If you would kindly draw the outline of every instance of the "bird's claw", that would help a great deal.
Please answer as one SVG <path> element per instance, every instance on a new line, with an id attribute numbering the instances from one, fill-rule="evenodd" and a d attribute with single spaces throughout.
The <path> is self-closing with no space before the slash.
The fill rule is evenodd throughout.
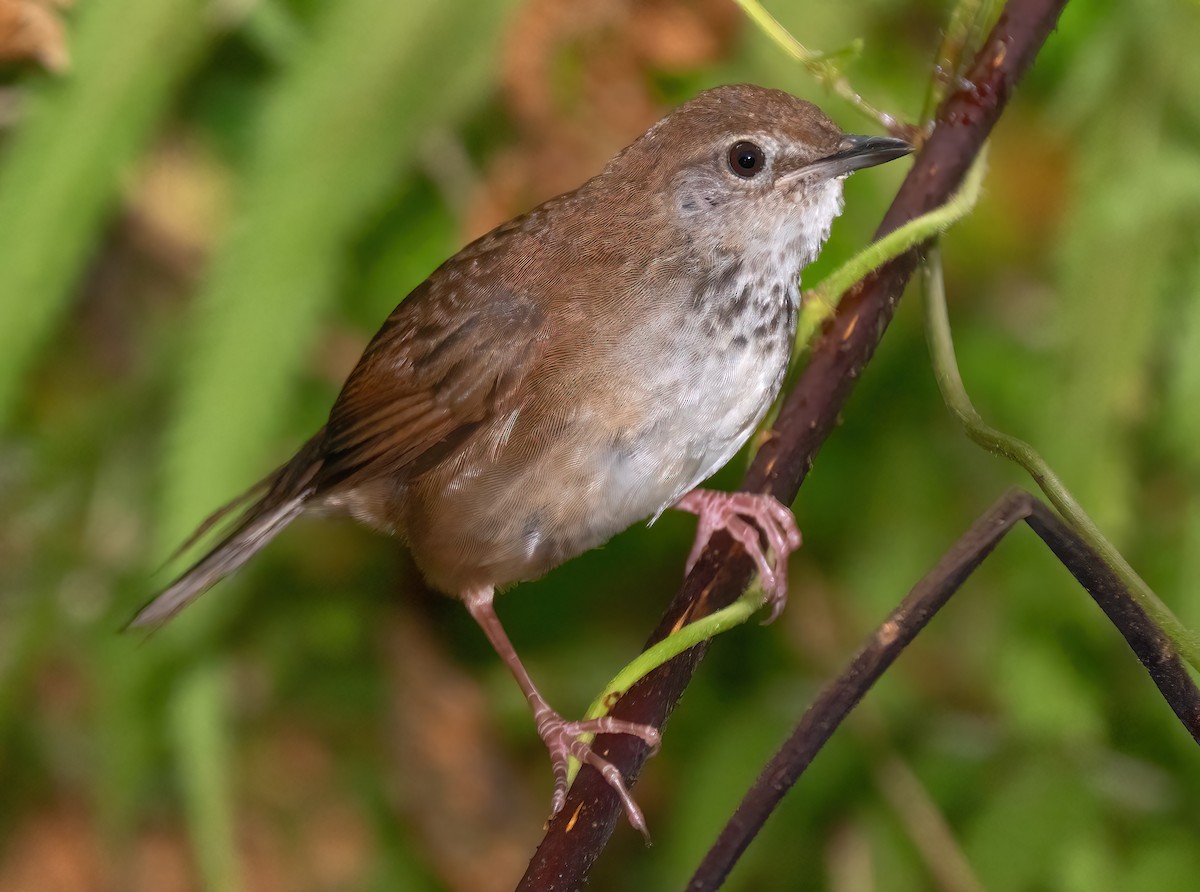
<path id="1" fill-rule="evenodd" d="M 686 569 L 689 574 L 711 537 L 718 530 L 724 529 L 743 547 L 756 564 L 767 599 L 769 614 L 765 622 L 770 623 L 781 613 L 786 603 L 788 589 L 787 580 L 788 558 L 803 542 L 792 511 L 770 495 L 761 493 L 727 492 L 698 489 L 687 493 L 674 507 L 698 515 L 699 523 L 695 542 L 688 558 Z M 760 530 L 775 561 L 769 561 L 760 537 Z"/>
<path id="2" fill-rule="evenodd" d="M 635 735 L 649 746 L 651 755 L 658 752 L 662 737 L 656 727 L 626 721 L 607 716 L 595 719 L 570 722 L 564 720 L 546 704 L 539 704 L 535 711 L 538 732 L 549 750 L 555 782 L 552 804 L 551 817 L 557 815 L 565 805 L 568 786 L 569 759 L 573 757 L 582 764 L 589 765 L 600 773 L 619 798 L 631 825 L 638 830 L 649 844 L 648 828 L 641 810 L 629 792 L 621 773 L 613 764 L 595 753 L 590 744 L 580 738 L 584 735 L 609 734 L 617 733 Z"/>

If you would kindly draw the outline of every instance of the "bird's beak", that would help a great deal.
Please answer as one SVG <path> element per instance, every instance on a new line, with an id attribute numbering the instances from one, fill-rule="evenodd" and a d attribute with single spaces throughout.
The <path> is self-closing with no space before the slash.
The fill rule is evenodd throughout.
<path id="1" fill-rule="evenodd" d="M 915 149 L 911 144 L 898 138 L 875 136 L 847 135 L 841 141 L 838 151 L 831 155 L 806 165 L 802 172 L 809 175 L 814 174 L 824 177 L 832 178 L 844 176 L 857 170 L 885 163 L 912 153 Z"/>

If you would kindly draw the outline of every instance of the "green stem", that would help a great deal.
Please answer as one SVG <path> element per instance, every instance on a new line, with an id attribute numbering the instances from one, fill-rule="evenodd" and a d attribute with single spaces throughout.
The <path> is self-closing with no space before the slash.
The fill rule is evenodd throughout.
<path id="1" fill-rule="evenodd" d="M 964 59 L 969 59 L 971 55 L 964 51 L 968 48 L 976 48 L 980 41 L 983 23 L 994 17 L 994 0 L 959 0 L 952 11 L 937 53 L 937 68 L 930 79 L 920 121 L 924 123 L 929 121 L 941 103 L 949 86 L 960 76 L 964 69 Z"/>
<path id="2" fill-rule="evenodd" d="M 1181 655 L 1196 669 L 1200 671 L 1200 638 L 1185 626 L 1141 578 L 1078 503 L 1057 475 L 1031 445 L 989 426 L 974 407 L 966 391 L 956 362 L 946 302 L 939 251 L 935 245 L 928 254 L 924 268 L 926 292 L 926 327 L 934 372 L 944 400 L 951 412 L 963 426 L 969 438 L 990 451 L 1016 462 L 1028 472 L 1047 498 L 1080 535 L 1121 578 L 1141 605 L 1163 629 Z"/>
<path id="3" fill-rule="evenodd" d="M 802 44 L 756 0 L 735 0 L 747 16 L 766 36 L 787 54 L 802 64 L 813 78 L 850 104 L 863 114 L 879 123 L 886 130 L 895 134 L 908 133 L 911 129 L 893 116 L 873 106 L 854 90 L 833 61 L 827 56 L 810 50 Z"/>
<path id="4" fill-rule="evenodd" d="M 793 362 L 798 352 L 808 345 L 823 324 L 834 312 L 843 294 L 858 281 L 884 264 L 941 233 L 970 212 L 979 198 L 986 169 L 986 148 L 980 154 L 966 176 L 961 187 L 947 203 L 906 223 L 853 256 L 815 287 L 807 291 L 801 309 L 793 355 Z"/>
<path id="5" fill-rule="evenodd" d="M 763 593 L 759 587 L 753 586 L 733 604 L 681 627 L 666 638 L 641 653 L 616 675 L 593 702 L 585 714 L 585 720 L 600 718 L 608 714 L 616 703 L 632 685 L 660 666 L 692 647 L 744 623 L 765 604 Z M 569 773 L 569 782 L 573 782 L 580 765 L 572 758 Z M 594 735 L 583 735 L 581 739 L 590 742 Z"/>

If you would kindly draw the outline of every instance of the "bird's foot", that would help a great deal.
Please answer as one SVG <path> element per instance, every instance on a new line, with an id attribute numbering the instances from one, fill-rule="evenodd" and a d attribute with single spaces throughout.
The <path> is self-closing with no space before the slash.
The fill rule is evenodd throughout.
<path id="1" fill-rule="evenodd" d="M 595 719 L 567 722 L 546 703 L 533 703 L 537 729 L 549 751 L 555 779 L 551 816 L 556 816 L 565 804 L 568 787 L 569 758 L 573 757 L 582 764 L 589 765 L 600 773 L 619 798 L 631 825 L 643 835 L 649 844 L 649 836 L 643 814 L 629 792 L 620 771 L 611 763 L 594 752 L 590 744 L 581 739 L 582 735 L 621 733 L 636 736 L 650 747 L 652 755 L 658 751 L 661 741 L 660 732 L 653 726 L 634 723 L 607 716 Z"/>
<path id="2" fill-rule="evenodd" d="M 552 804 L 552 817 L 560 812 L 565 804 L 568 787 L 569 759 L 573 758 L 596 769 L 620 798 L 630 822 L 649 841 L 646 825 L 641 811 L 629 793 L 620 771 L 612 764 L 594 752 L 589 743 L 580 739 L 582 735 L 621 733 L 635 735 L 649 746 L 652 754 L 658 750 L 661 740 L 660 732 L 652 726 L 625 721 L 609 716 L 567 723 L 541 696 L 515 651 L 494 610 L 494 587 L 483 586 L 465 590 L 462 595 L 465 604 L 511 671 L 532 709 L 537 729 L 550 753 L 555 782 Z"/>
<path id="3" fill-rule="evenodd" d="M 788 558 L 802 543 L 801 535 L 792 512 L 770 494 L 736 492 L 730 493 L 697 488 L 684 496 L 674 507 L 698 515 L 699 523 L 696 539 L 688 558 L 686 569 L 689 574 L 715 531 L 724 529 L 742 546 L 757 566 L 769 607 L 768 623 L 777 618 L 786 603 Z M 759 534 L 760 530 L 765 535 L 768 547 L 774 556 L 774 562 L 769 561 Z"/>

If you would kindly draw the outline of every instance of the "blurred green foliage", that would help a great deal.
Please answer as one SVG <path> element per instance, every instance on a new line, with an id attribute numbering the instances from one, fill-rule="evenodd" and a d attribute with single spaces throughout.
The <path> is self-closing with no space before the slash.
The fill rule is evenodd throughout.
<path id="1" fill-rule="evenodd" d="M 244 571 L 146 642 L 116 630 L 167 575 L 155 569 L 196 521 L 282 460 L 318 425 L 351 361 L 391 307 L 471 234 L 582 178 L 645 124 L 640 108 L 663 110 L 712 84 L 751 79 L 818 100 L 849 130 L 869 129 L 718 0 L 595 3 L 269 0 L 242 5 L 179 0 L 88 0 L 63 13 L 74 67 L 61 77 L 6 68 L 0 88 L 18 110 L 0 134 L 0 421 L 0 889 L 441 889 L 510 887 L 538 837 L 551 776 L 519 694 L 458 605 L 425 593 L 395 544 L 337 520 L 299 524 Z M 1157 592 L 1193 627 L 1200 625 L 1200 35 L 1200 7 L 1172 0 L 1073 3 L 996 131 L 987 191 L 976 213 L 944 240 L 949 292 L 962 373 L 982 412 L 1036 444 Z M 1004 543 L 834 739 L 746 855 L 728 886 L 735 889 L 1191 890 L 1200 871 L 1200 757 L 1114 631 L 1048 553 L 1023 530 Z M 796 503 L 807 544 L 793 562 L 793 603 L 775 626 L 741 628 L 717 642 L 637 788 L 656 842 L 649 852 L 624 828 L 597 867 L 595 888 L 678 888 L 816 688 L 980 511 L 1020 474 L 972 447 L 953 426 L 936 396 L 913 293 L 904 304 Z M 500 609 L 534 674 L 565 715 L 578 711 L 641 642 L 678 581 L 693 522 L 669 516 L 506 596 Z M 768 6 L 810 48 L 866 44 L 849 77 L 872 102 L 908 118 L 918 114 L 947 5 L 920 0 L 778 2 Z M 808 285 L 864 244 L 903 172 L 896 164 L 850 180 L 846 212 Z M 441 826 L 486 798 L 444 786 L 422 740 L 449 727 L 478 741 L 435 738 L 446 753 L 487 753 L 452 766 L 468 781 L 500 777 L 512 790 L 512 814 L 476 815 L 478 840 L 456 855 L 468 821 Z M 473 719 L 437 724 L 438 696 L 451 690 Z M 554 141 L 569 128 L 595 132 L 590 150 Z M 76 881 L 57 885 L 48 852 Z"/>

